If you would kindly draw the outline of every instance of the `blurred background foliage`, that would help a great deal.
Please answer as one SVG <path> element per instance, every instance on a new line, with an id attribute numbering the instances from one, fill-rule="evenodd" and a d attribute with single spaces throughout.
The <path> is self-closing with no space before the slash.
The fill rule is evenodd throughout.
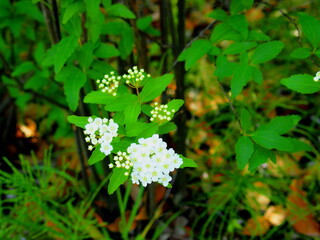
<path id="1" fill-rule="evenodd" d="M 293 52 L 296 48 L 309 46 L 297 20 L 298 13 L 304 12 L 318 18 L 320 4 L 317 0 L 251 1 L 241 1 L 248 4 L 253 3 L 250 9 L 242 11 L 252 29 L 263 34 L 269 39 L 282 41 L 286 46 L 276 59 L 260 65 L 264 81 L 260 84 L 251 84 L 230 104 L 228 88 L 230 79 L 219 82 L 215 74 L 215 59 L 209 55 L 202 57 L 185 72 L 184 63 L 176 60 L 181 52 L 197 38 L 208 38 L 216 25 L 212 12 L 220 8 L 229 13 L 231 4 L 237 1 L 219 0 L 161 0 L 122 1 L 96 0 L 45 0 L 0 0 L 0 53 L 1 91 L 0 114 L 1 135 L 0 162 L 0 239 L 121 239 L 122 223 L 115 194 L 108 196 L 102 180 L 108 172 L 106 160 L 93 166 L 87 165 L 88 153 L 81 131 L 68 124 L 66 118 L 70 113 L 82 116 L 103 114 L 103 110 L 98 106 L 82 104 L 83 97 L 96 88 L 94 81 L 113 69 L 122 74 L 134 64 L 156 76 L 174 71 L 176 82 L 171 84 L 162 98 L 163 102 L 172 97 L 186 99 L 185 109 L 176 119 L 178 130 L 165 137 L 168 144 L 179 152 L 196 161 L 199 167 L 191 170 L 179 170 L 172 190 L 155 184 L 147 188 L 130 230 L 130 239 L 313 239 L 320 236 L 319 152 L 320 94 L 305 95 L 289 90 L 280 84 L 280 80 L 293 74 L 308 73 L 312 75 L 319 70 L 319 56 L 296 57 Z M 238 124 L 236 115 L 243 106 L 247 107 L 255 127 L 267 122 L 273 117 L 294 114 L 301 116 L 302 120 L 289 136 L 298 138 L 312 145 L 314 150 L 310 152 L 286 153 L 277 151 L 275 163 L 269 161 L 258 167 L 255 172 L 249 172 L 247 167 L 242 170 L 237 169 L 234 147 L 241 131 Z M 128 219 L 137 195 L 134 186 L 128 197 Z M 217 45 L 223 51 L 234 41 L 224 40 Z M 63 75 L 65 66 L 73 69 L 74 75 Z"/>

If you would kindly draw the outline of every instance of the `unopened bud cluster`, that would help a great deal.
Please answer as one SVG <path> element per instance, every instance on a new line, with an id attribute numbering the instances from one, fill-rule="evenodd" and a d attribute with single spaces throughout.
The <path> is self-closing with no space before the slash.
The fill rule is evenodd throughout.
<path id="1" fill-rule="evenodd" d="M 128 74 L 124 74 L 122 77 L 125 79 L 126 85 L 127 83 L 130 87 L 137 88 L 138 88 L 142 86 L 144 81 L 151 76 L 149 75 L 151 74 L 146 74 L 143 69 L 138 70 L 137 66 L 132 67 L 134 68 L 128 70 Z"/>
<path id="2" fill-rule="evenodd" d="M 120 168 L 124 168 L 128 170 L 125 174 L 127 177 L 129 174 L 129 170 L 133 165 L 133 164 L 130 160 L 130 159 L 129 155 L 125 152 L 122 152 L 120 150 L 114 158 L 114 164 L 110 163 L 109 166 L 109 168 L 115 168 L 113 167 Z"/>
<path id="3" fill-rule="evenodd" d="M 153 110 L 151 112 L 152 118 L 151 116 L 150 121 L 159 121 L 157 122 L 166 121 L 170 121 L 172 118 L 175 112 L 175 110 L 174 109 L 170 110 L 172 111 L 168 110 L 168 105 L 164 104 L 160 105 L 156 102 L 155 101 Z"/>
<path id="4" fill-rule="evenodd" d="M 111 142 L 115 136 L 116 138 L 119 125 L 113 121 L 113 119 L 108 120 L 107 118 L 96 118 L 94 119 L 90 117 L 89 116 L 88 121 L 89 123 L 85 125 L 85 128 L 84 133 L 88 136 L 84 139 L 90 144 L 88 148 L 91 152 L 95 146 L 99 144 L 101 145 L 100 150 L 100 151 L 106 155 L 106 156 L 110 154 L 113 149 Z"/>
<path id="5" fill-rule="evenodd" d="M 320 72 L 319 70 L 316 74 L 316 76 L 312 79 L 316 82 L 318 82 L 320 79 Z"/>
<path id="6" fill-rule="evenodd" d="M 119 86 L 119 82 L 121 79 L 121 77 L 119 76 L 115 76 L 115 74 L 113 71 L 109 73 L 111 74 L 109 75 L 104 75 L 104 78 L 101 80 L 97 80 L 96 82 L 98 86 L 99 90 L 100 88 L 102 92 L 106 92 L 114 96 L 115 96 L 118 94 L 116 93 Z"/>

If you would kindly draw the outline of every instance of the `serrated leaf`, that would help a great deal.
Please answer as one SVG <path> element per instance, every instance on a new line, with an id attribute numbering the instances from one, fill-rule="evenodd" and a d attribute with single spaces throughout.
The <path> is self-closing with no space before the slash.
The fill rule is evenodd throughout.
<path id="1" fill-rule="evenodd" d="M 248 136 L 241 136 L 238 140 L 235 146 L 236 157 L 237 163 L 239 169 L 243 169 L 248 162 L 254 150 L 252 141 L 250 139 Z"/>
<path id="2" fill-rule="evenodd" d="M 252 156 L 249 160 L 249 171 L 252 172 L 256 170 L 260 165 L 266 163 L 270 157 L 271 159 L 272 157 L 273 152 L 256 144 L 254 146 L 254 152 Z"/>
<path id="3" fill-rule="evenodd" d="M 307 13 L 299 13 L 299 23 L 301 24 L 302 28 L 302 30 L 308 40 L 314 48 L 315 48 L 319 47 L 320 43 L 320 21 L 314 17 L 306 14 Z"/>
<path id="4" fill-rule="evenodd" d="M 316 82 L 313 80 L 313 76 L 306 74 L 296 74 L 298 75 L 293 75 L 288 78 L 281 79 L 280 83 L 290 89 L 298 92 L 304 94 L 312 94 L 318 92 L 320 89 L 320 82 Z"/>
<path id="5" fill-rule="evenodd" d="M 280 135 L 287 133 L 289 131 L 296 126 L 301 119 L 301 117 L 297 115 L 289 115 L 287 116 L 279 116 L 274 118 L 268 123 L 260 127 L 259 130 L 272 130 L 276 132 Z"/>
<path id="6" fill-rule="evenodd" d="M 193 167 L 198 167 L 197 163 L 193 160 L 185 157 L 180 154 L 178 155 L 182 158 L 183 162 L 182 165 L 178 168 L 182 168 L 180 169 L 187 167 L 191 167 L 195 168 Z"/>
<path id="7" fill-rule="evenodd" d="M 117 190 L 119 186 L 123 184 L 128 178 L 125 174 L 128 170 L 124 168 L 114 168 L 113 171 L 108 187 L 108 194 L 112 194 L 115 190 Z"/>
<path id="8" fill-rule="evenodd" d="M 56 51 L 54 57 L 54 69 L 55 73 L 57 73 L 61 70 L 63 66 L 69 58 L 78 45 L 78 38 L 75 36 L 69 36 L 64 38 L 57 44 L 56 49 Z"/>
<path id="9" fill-rule="evenodd" d="M 124 123 L 127 124 L 135 123 L 137 121 L 139 114 L 140 116 L 141 110 L 141 106 L 139 102 L 140 101 L 135 101 L 132 105 L 128 105 L 124 111 Z"/>
<path id="10" fill-rule="evenodd" d="M 171 74 L 165 74 L 165 75 L 153 79 L 149 79 L 146 83 L 142 90 L 140 94 L 141 103 L 149 102 L 150 101 L 161 95 L 161 94 L 169 84 L 171 81 L 173 77 L 173 75 Z"/>
<path id="11" fill-rule="evenodd" d="M 245 132 L 251 129 L 252 128 L 251 117 L 249 112 L 244 108 L 241 110 L 240 119 L 241 126 L 243 130 L 244 132 L 245 130 Z"/>
<path id="12" fill-rule="evenodd" d="M 264 43 L 260 45 L 256 48 L 252 57 L 251 62 L 254 64 L 258 64 L 263 63 L 269 61 L 273 59 L 280 53 L 284 46 L 284 43 L 280 41 L 272 41 L 270 42 Z"/>
<path id="13" fill-rule="evenodd" d="M 240 64 L 235 68 L 234 75 L 231 81 L 231 88 L 232 98 L 234 98 L 241 93 L 241 92 L 243 88 L 248 82 L 251 76 L 251 69 L 250 65 L 246 64 Z"/>
<path id="14" fill-rule="evenodd" d="M 289 55 L 293 58 L 302 59 L 308 58 L 311 54 L 311 49 L 307 48 L 302 48 L 301 46 L 301 48 L 297 48 Z"/>
<path id="15" fill-rule="evenodd" d="M 223 51 L 223 54 L 239 54 L 244 52 L 248 50 L 257 46 L 257 43 L 255 42 L 236 42 L 232 44 Z"/>
<path id="16" fill-rule="evenodd" d="M 261 70 L 256 67 L 251 66 L 252 73 L 252 77 L 253 79 L 257 84 L 261 84 L 263 81 L 263 75 L 261 71 Z"/>
<path id="17" fill-rule="evenodd" d="M 183 51 L 179 56 L 178 59 L 178 61 L 186 61 L 185 64 L 185 69 L 188 70 L 192 66 L 211 49 L 212 45 L 212 43 L 208 40 L 204 39 L 200 39 L 193 42 L 191 46 Z"/>
<path id="18" fill-rule="evenodd" d="M 236 31 L 228 24 L 223 22 L 223 23 L 218 24 L 212 31 L 210 37 L 210 41 L 213 43 L 217 43 L 223 40 L 229 40 L 238 41 L 242 40 L 242 38 L 240 34 Z"/>
<path id="19" fill-rule="evenodd" d="M 90 123 L 88 121 L 88 119 L 89 117 L 82 116 L 70 115 L 72 116 L 68 116 L 67 121 L 68 119 L 68 122 L 73 124 L 84 129 L 86 124 Z"/>
<path id="20" fill-rule="evenodd" d="M 33 63 L 29 61 L 25 61 L 27 62 L 24 62 L 17 66 L 14 70 L 11 75 L 14 77 L 19 76 L 21 75 L 29 72 L 35 70 L 35 67 Z"/>
<path id="21" fill-rule="evenodd" d="M 93 151 L 89 159 L 88 160 L 88 164 L 91 165 L 92 165 L 98 162 L 103 160 L 106 156 L 105 154 L 100 151 L 100 145 L 98 145 Z"/>
<path id="22" fill-rule="evenodd" d="M 293 149 L 293 145 L 289 139 L 281 136 L 275 131 L 271 130 L 264 131 L 266 130 L 260 130 L 262 131 L 257 131 L 252 134 L 252 139 L 258 144 L 268 149 L 276 149 L 282 151 L 286 151 L 291 152 Z"/>
<path id="23" fill-rule="evenodd" d="M 121 4 L 113 4 L 107 9 L 108 15 L 113 16 L 120 17 L 128 19 L 134 19 L 136 18 L 133 12 L 126 7 L 125 5 Z"/>
<path id="24" fill-rule="evenodd" d="M 105 103 L 104 101 L 105 106 L 104 110 L 112 112 L 113 111 L 124 111 L 127 107 L 128 106 L 132 104 L 136 101 L 137 101 L 137 96 L 132 94 L 126 93 L 128 94 L 118 94 L 120 95 L 112 98 L 106 99 L 105 98 Z"/>
<path id="25" fill-rule="evenodd" d="M 244 15 L 240 14 L 242 15 L 235 15 L 229 16 L 226 20 L 226 21 L 232 29 L 240 33 L 243 39 L 247 39 L 248 35 L 248 23 Z"/>
<path id="26" fill-rule="evenodd" d="M 73 111 L 77 109 L 79 98 L 80 93 L 79 95 L 80 90 L 84 85 L 86 81 L 86 75 L 79 69 L 73 66 L 67 66 L 62 69 L 56 76 L 56 80 L 64 83 L 63 88 L 64 86 L 64 91 L 69 108 Z"/>
<path id="27" fill-rule="evenodd" d="M 177 127 L 174 123 L 170 122 L 167 122 L 167 123 L 159 127 L 159 135 L 166 134 L 170 132 L 175 130 Z"/>
<path id="28" fill-rule="evenodd" d="M 94 55 L 101 58 L 109 58 L 117 56 L 121 55 L 120 54 L 119 50 L 112 45 L 110 44 L 106 44 L 102 43 L 94 52 Z"/>

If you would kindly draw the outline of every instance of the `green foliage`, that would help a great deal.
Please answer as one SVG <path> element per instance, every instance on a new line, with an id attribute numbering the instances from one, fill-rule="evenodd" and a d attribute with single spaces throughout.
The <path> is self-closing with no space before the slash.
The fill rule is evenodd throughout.
<path id="1" fill-rule="evenodd" d="M 285 85 L 286 87 L 290 89 L 298 92 L 304 94 L 312 94 L 318 92 L 320 89 L 320 82 L 316 82 L 313 80 L 313 76 L 306 74 L 296 74 L 298 75 L 293 75 L 287 78 L 281 79 L 281 84 Z"/>

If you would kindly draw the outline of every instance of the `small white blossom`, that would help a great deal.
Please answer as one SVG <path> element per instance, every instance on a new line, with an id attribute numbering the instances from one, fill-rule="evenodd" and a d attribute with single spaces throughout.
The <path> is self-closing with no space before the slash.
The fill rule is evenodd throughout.
<path id="1" fill-rule="evenodd" d="M 146 79 L 151 77 L 150 76 L 149 74 L 145 74 L 144 69 L 142 69 L 138 70 L 137 66 L 132 67 L 134 68 L 128 70 L 128 74 L 124 74 L 122 77 L 125 79 L 126 85 L 127 83 L 130 87 L 137 88 L 141 87 Z"/>
<path id="2" fill-rule="evenodd" d="M 150 119 L 151 122 L 155 122 L 162 123 L 171 120 L 175 112 L 175 110 L 174 109 L 170 110 L 172 111 L 168 110 L 168 105 L 166 104 L 158 105 L 160 104 L 156 102 L 155 101 L 153 110 L 151 112 L 152 117 Z"/>
<path id="3" fill-rule="evenodd" d="M 179 155 L 175 153 L 173 149 L 166 149 L 167 145 L 156 133 L 151 137 L 146 139 L 142 138 L 137 141 L 140 144 L 132 143 L 127 150 L 128 151 L 131 162 L 132 169 L 131 174 L 131 179 L 133 183 L 137 184 L 141 184 L 144 186 L 153 182 L 158 182 L 166 187 L 171 179 L 172 179 L 169 174 L 175 169 L 179 168 L 182 164 L 182 160 Z"/>
<path id="4" fill-rule="evenodd" d="M 316 74 L 316 76 L 312 79 L 316 82 L 318 82 L 320 79 L 320 72 L 319 70 Z"/>
<path id="5" fill-rule="evenodd" d="M 116 77 L 114 71 L 110 72 L 110 76 L 106 74 L 102 80 L 96 80 L 97 85 L 99 89 L 101 89 L 102 92 L 106 92 L 112 95 L 112 96 L 116 96 L 117 95 L 117 91 L 121 77 L 117 76 Z"/>

